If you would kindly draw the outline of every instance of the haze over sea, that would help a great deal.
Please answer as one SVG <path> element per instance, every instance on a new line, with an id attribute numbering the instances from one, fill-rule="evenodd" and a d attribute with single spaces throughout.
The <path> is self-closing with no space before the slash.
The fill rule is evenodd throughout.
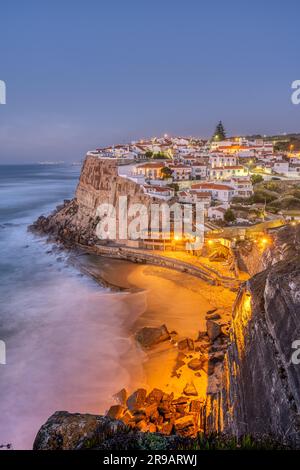
<path id="1" fill-rule="evenodd" d="M 141 363 L 139 354 L 125 329 L 123 321 L 129 316 L 134 318 L 138 315 L 136 303 L 128 302 L 127 294 L 111 292 L 80 273 L 69 264 L 67 253 L 55 250 L 44 238 L 29 233 L 26 228 L 40 215 L 48 213 L 64 200 L 73 197 L 81 167 L 57 165 L 0 165 L 0 339 L 6 342 L 6 365 L 0 365 L 0 444 L 12 443 L 14 449 L 31 448 L 38 429 L 56 409 L 76 412 L 103 413 L 111 404 L 111 395 L 130 384 L 129 366 L 135 367 Z"/>

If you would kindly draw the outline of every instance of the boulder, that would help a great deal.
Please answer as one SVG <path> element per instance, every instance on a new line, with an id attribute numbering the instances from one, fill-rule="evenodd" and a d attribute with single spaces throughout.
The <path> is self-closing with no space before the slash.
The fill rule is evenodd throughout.
<path id="1" fill-rule="evenodd" d="M 141 388 L 139 389 L 138 389 L 133 393 L 129 396 L 126 403 L 128 408 L 130 411 L 134 411 L 139 409 L 142 408 L 145 402 L 147 393 L 145 389 Z"/>
<path id="2" fill-rule="evenodd" d="M 123 415 L 125 411 L 125 408 L 121 405 L 114 405 L 110 407 L 110 408 L 106 414 L 108 416 L 113 419 L 120 419 Z"/>
<path id="3" fill-rule="evenodd" d="M 197 342 L 207 341 L 208 339 L 207 331 L 206 330 L 204 331 L 199 331 L 198 334 Z"/>
<path id="4" fill-rule="evenodd" d="M 190 412 L 196 413 L 200 413 L 202 406 L 202 402 L 199 400 L 192 400 L 190 404 Z"/>
<path id="5" fill-rule="evenodd" d="M 200 359 L 195 358 L 188 362 L 188 367 L 193 370 L 196 371 L 200 370 L 201 369 L 203 365 L 203 361 Z"/>
<path id="6" fill-rule="evenodd" d="M 178 398 L 173 400 L 172 403 L 172 405 L 178 406 L 177 405 L 187 404 L 188 402 L 188 398 L 184 396 L 182 396 Z"/>
<path id="7" fill-rule="evenodd" d="M 155 416 L 157 412 L 157 403 L 152 403 L 154 404 L 150 404 L 145 407 L 144 410 L 146 417 L 147 417 L 151 418 L 154 414 Z"/>
<path id="8" fill-rule="evenodd" d="M 96 431 L 100 438 L 104 440 L 106 436 L 110 436 L 116 433 L 126 431 L 126 425 L 121 421 L 114 421 L 107 416 L 100 416 L 88 414 L 70 413 L 66 411 L 58 411 L 54 413 L 40 429 L 35 439 L 33 446 L 33 450 L 63 450 L 82 449 L 94 438 Z"/>
<path id="9" fill-rule="evenodd" d="M 149 426 L 147 422 L 143 420 L 140 421 L 136 424 L 136 428 L 141 431 L 143 432 L 147 432 L 149 430 Z"/>
<path id="10" fill-rule="evenodd" d="M 119 392 L 114 395 L 113 394 L 113 398 L 121 405 L 124 406 L 126 405 L 127 397 L 128 399 L 128 394 L 125 388 L 124 388 L 119 391 Z"/>
<path id="11" fill-rule="evenodd" d="M 176 433 L 177 433 L 182 436 L 186 437 L 190 437 L 195 435 L 197 431 L 197 429 L 195 425 L 194 418 L 192 415 L 187 415 L 185 416 L 180 418 L 175 421 L 174 425 Z"/>
<path id="12" fill-rule="evenodd" d="M 209 315 L 214 313 L 219 309 L 217 308 L 213 308 L 215 309 L 211 309 L 206 312 L 206 315 Z"/>
<path id="13" fill-rule="evenodd" d="M 178 342 L 178 350 L 181 351 L 187 350 L 189 351 L 193 351 L 194 349 L 194 342 L 193 340 L 189 338 L 186 338 Z"/>
<path id="14" fill-rule="evenodd" d="M 166 325 L 163 325 L 159 327 L 145 327 L 138 331 L 136 335 L 136 339 L 143 348 L 150 348 L 164 341 L 172 339 L 171 338 L 170 334 L 167 329 Z"/>
<path id="15" fill-rule="evenodd" d="M 206 319 L 215 320 L 221 319 L 221 318 L 220 314 L 216 313 L 212 313 L 214 314 L 206 315 Z"/>
<path id="16" fill-rule="evenodd" d="M 169 422 L 166 422 L 162 424 L 160 431 L 161 434 L 166 435 L 170 435 L 172 432 L 173 428 L 173 424 Z"/>
<path id="17" fill-rule="evenodd" d="M 221 333 L 221 327 L 216 321 L 212 320 L 207 320 L 206 324 L 207 328 L 207 332 L 209 337 L 211 341 L 214 341 Z"/>
<path id="18" fill-rule="evenodd" d="M 132 422 L 133 416 L 127 411 L 122 417 L 122 419 L 121 419 L 124 424 L 127 425 L 131 422 Z"/>
<path id="19" fill-rule="evenodd" d="M 156 425 L 152 423 L 148 423 L 146 428 L 145 430 L 146 432 L 150 432 L 153 433 L 157 431 L 157 427 Z"/>
<path id="20" fill-rule="evenodd" d="M 149 394 L 146 399 L 146 402 L 150 404 L 154 403 L 159 404 L 162 399 L 164 395 L 164 392 L 161 390 L 157 388 L 154 388 Z"/>
<path id="21" fill-rule="evenodd" d="M 191 383 L 187 383 L 183 391 L 184 394 L 188 396 L 197 396 L 198 394 L 197 390 L 193 382 L 189 382 Z"/>

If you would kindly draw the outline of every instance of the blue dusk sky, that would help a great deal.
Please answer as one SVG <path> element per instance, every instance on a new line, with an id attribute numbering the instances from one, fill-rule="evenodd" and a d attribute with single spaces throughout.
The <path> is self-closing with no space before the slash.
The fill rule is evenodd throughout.
<path id="1" fill-rule="evenodd" d="M 222 119 L 229 135 L 234 134 L 299 132 L 300 107 L 291 104 L 291 83 L 300 77 L 300 37 L 299 30 L 300 0 L 238 0 L 42 0 L 0 0 L 0 79 L 7 83 L 7 105 L 0 105 L 0 162 L 32 162 L 42 160 L 61 160 L 75 161 L 81 159 L 87 150 L 97 147 L 166 133 L 180 135 L 211 136 L 217 121 Z"/>

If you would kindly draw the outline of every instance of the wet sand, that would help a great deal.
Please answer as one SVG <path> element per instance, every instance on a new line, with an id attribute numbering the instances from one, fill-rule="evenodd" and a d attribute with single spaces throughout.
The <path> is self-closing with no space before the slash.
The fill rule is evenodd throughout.
<path id="1" fill-rule="evenodd" d="M 141 312 L 129 327 L 129 332 L 133 337 L 138 330 L 146 326 L 157 327 L 165 324 L 170 332 L 175 331 L 179 334 L 174 337 L 178 340 L 188 337 L 197 340 L 198 332 L 206 329 L 205 315 L 208 310 L 219 308 L 224 312 L 224 318 L 230 318 L 232 305 L 236 295 L 223 287 L 210 285 L 192 276 L 168 269 L 149 265 L 139 265 L 124 261 L 105 258 L 92 255 L 85 255 L 84 259 L 89 269 L 99 273 L 100 277 L 106 282 L 127 290 L 127 295 L 123 301 L 128 302 L 132 310 Z M 177 346 L 166 341 L 142 353 L 144 375 L 143 379 L 132 376 L 131 391 L 140 386 L 150 389 L 157 387 L 169 392 L 173 391 L 175 395 L 180 395 L 186 383 L 192 380 L 199 391 L 199 395 L 206 395 L 208 385 L 206 373 L 196 377 L 194 372 L 186 367 L 179 371 L 180 378 L 174 374 L 174 367 L 177 361 L 178 351 Z M 123 364 L 126 365 L 126 357 L 123 357 Z"/>

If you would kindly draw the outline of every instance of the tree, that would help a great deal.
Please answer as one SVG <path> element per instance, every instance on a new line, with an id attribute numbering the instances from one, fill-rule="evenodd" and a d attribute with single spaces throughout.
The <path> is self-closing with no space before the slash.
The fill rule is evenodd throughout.
<path id="1" fill-rule="evenodd" d="M 156 152 L 158 153 L 154 153 L 152 156 L 153 159 L 166 159 L 168 158 L 166 154 L 162 152 Z"/>
<path id="2" fill-rule="evenodd" d="M 228 208 L 224 214 L 224 220 L 227 222 L 233 222 L 237 219 L 236 218 L 233 211 L 229 207 L 229 210 Z"/>
<path id="3" fill-rule="evenodd" d="M 168 185 L 170 187 L 176 191 L 174 192 L 178 192 L 179 191 L 179 187 L 178 183 L 172 183 Z"/>
<path id="4" fill-rule="evenodd" d="M 219 121 L 219 122 L 216 127 L 215 132 L 213 136 L 213 140 L 217 140 L 221 141 L 226 139 L 226 134 L 222 121 Z"/>
<path id="5" fill-rule="evenodd" d="M 152 158 L 153 154 L 153 152 L 149 150 L 148 149 L 145 153 L 145 157 L 148 158 Z"/>
<path id="6" fill-rule="evenodd" d="M 253 174 L 251 177 L 251 180 L 252 184 L 256 184 L 262 182 L 264 180 L 262 175 L 257 174 Z"/>
<path id="7" fill-rule="evenodd" d="M 168 167 L 166 166 L 161 169 L 162 178 L 164 179 L 168 179 L 172 177 L 172 170 Z"/>

